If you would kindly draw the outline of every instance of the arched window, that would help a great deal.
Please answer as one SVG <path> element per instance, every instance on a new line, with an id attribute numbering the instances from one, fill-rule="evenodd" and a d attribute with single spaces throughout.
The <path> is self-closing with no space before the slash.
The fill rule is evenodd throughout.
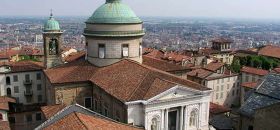
<path id="1" fill-rule="evenodd" d="M 159 120 L 157 118 L 153 118 L 151 122 L 151 130 L 159 130 Z"/>
<path id="2" fill-rule="evenodd" d="M 8 75 L 6 78 L 6 85 L 10 85 L 11 83 L 10 77 Z"/>
<path id="3" fill-rule="evenodd" d="M 0 121 L 4 120 L 3 119 L 3 116 L 1 112 L 0 114 Z"/>
<path id="4" fill-rule="evenodd" d="M 194 110 L 192 110 L 190 114 L 189 125 L 191 127 L 196 127 L 197 125 L 198 113 L 196 109 Z"/>
<path id="5" fill-rule="evenodd" d="M 58 40 L 56 39 L 51 39 L 50 43 L 49 44 L 49 53 L 50 55 L 54 55 L 58 54 Z"/>
<path id="6" fill-rule="evenodd" d="M 7 96 L 11 96 L 11 88 L 7 88 Z"/>

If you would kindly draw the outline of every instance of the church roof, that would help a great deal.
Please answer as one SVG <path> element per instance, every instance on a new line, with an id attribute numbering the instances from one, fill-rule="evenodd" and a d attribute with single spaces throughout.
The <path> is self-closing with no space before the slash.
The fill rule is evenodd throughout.
<path id="1" fill-rule="evenodd" d="M 112 24 L 133 23 L 142 23 L 142 21 L 138 18 L 130 7 L 122 3 L 121 0 L 106 0 L 106 3 L 99 7 L 87 21 L 87 23 L 99 23 Z"/>
<path id="2" fill-rule="evenodd" d="M 44 31 L 60 31 L 60 27 L 59 22 L 55 20 L 52 14 L 51 15 L 49 19 L 45 24 L 44 27 Z"/>
<path id="3" fill-rule="evenodd" d="M 94 66 L 89 63 L 84 61 L 80 61 L 67 64 L 59 67 L 46 70 L 45 72 L 51 83 L 56 84 L 70 83 L 81 82 L 87 82 L 89 81 L 99 86 L 105 91 L 120 100 L 124 102 L 141 100 L 145 100 L 157 95 L 177 85 L 182 85 L 194 89 L 204 91 L 209 90 L 209 89 L 201 85 L 191 81 L 183 79 L 160 70 L 144 65 L 138 63 L 130 60 L 123 60 L 112 65 L 100 68 Z"/>

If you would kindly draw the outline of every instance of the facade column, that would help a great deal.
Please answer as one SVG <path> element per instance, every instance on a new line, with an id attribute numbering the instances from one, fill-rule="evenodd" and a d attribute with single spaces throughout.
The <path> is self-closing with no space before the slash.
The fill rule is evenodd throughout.
<path id="1" fill-rule="evenodd" d="M 188 110 L 187 106 L 185 106 L 184 115 L 184 124 L 183 129 L 186 130 L 187 130 L 189 117 L 187 116 L 188 114 Z"/>
<path id="2" fill-rule="evenodd" d="M 164 130 L 165 124 L 165 109 L 162 109 L 161 112 L 161 129 L 159 130 Z"/>
<path id="3" fill-rule="evenodd" d="M 165 128 L 163 129 L 168 130 L 168 111 L 170 110 L 166 109 L 165 110 L 165 121 L 164 125 L 165 123 Z"/>
<path id="4" fill-rule="evenodd" d="M 180 128 L 178 129 L 183 130 L 184 120 L 184 106 L 181 106 L 180 109 Z"/>

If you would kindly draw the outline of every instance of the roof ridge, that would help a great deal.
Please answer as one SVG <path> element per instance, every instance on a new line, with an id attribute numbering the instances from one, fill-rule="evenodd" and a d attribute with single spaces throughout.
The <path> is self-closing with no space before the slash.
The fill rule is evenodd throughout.
<path id="1" fill-rule="evenodd" d="M 129 98 L 128 97 L 129 101 L 136 92 L 143 82 L 145 78 L 146 78 L 149 73 L 150 75 L 150 70 L 144 77 L 142 80 L 134 90 L 131 94 Z"/>

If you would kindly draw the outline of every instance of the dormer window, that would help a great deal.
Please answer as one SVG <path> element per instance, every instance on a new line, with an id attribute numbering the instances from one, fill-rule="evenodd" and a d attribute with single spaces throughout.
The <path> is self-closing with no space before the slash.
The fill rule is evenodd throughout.
<path id="1" fill-rule="evenodd" d="M 127 44 L 123 44 L 122 47 L 122 57 L 125 58 L 129 56 L 129 45 Z"/>
<path id="2" fill-rule="evenodd" d="M 98 52 L 99 58 L 100 58 L 104 59 L 105 57 L 105 44 L 99 44 L 98 47 Z"/>

